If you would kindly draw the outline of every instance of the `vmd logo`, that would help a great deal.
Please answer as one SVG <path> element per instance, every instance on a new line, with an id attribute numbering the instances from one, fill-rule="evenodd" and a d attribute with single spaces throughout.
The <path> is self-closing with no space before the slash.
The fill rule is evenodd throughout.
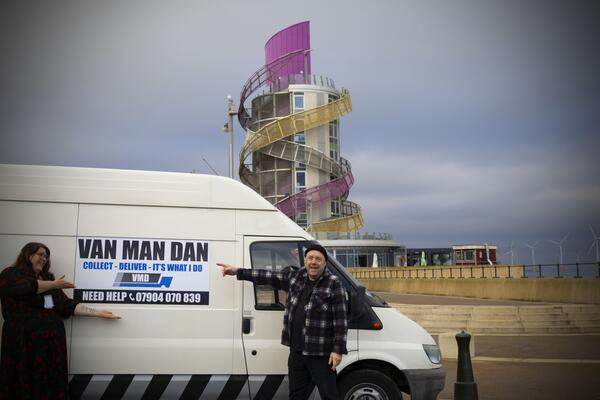
<path id="1" fill-rule="evenodd" d="M 157 288 L 162 287 L 169 288 L 173 280 L 173 277 L 167 276 L 163 276 L 159 273 L 118 273 L 113 284 L 116 287 L 128 287 L 151 288 Z"/>
<path id="2" fill-rule="evenodd" d="M 148 282 L 150 281 L 150 277 L 149 274 L 130 274 L 132 275 L 131 277 L 133 282 Z"/>

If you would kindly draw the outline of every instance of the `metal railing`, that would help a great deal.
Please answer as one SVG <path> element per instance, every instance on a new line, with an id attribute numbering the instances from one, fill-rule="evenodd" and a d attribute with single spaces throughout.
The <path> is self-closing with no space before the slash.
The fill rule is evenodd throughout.
<path id="1" fill-rule="evenodd" d="M 295 84 L 306 84 L 320 86 L 336 90 L 335 83 L 331 78 L 325 76 L 313 74 L 309 75 L 305 74 L 288 74 L 290 75 L 279 76 L 271 82 L 270 87 L 271 93 L 286 90 L 290 85 Z"/>
<path id="2" fill-rule="evenodd" d="M 500 278 L 521 278 L 525 279 L 546 278 L 600 278 L 600 262 L 593 263 L 553 264 L 519 265 L 483 265 L 461 266 L 434 266 L 412 267 L 389 267 L 373 269 L 369 268 L 355 268 L 356 277 L 373 278 L 377 277 L 386 278 L 420 279 L 439 278 L 462 279 L 489 278 L 495 279 Z"/>
<path id="3" fill-rule="evenodd" d="M 590 278 L 588 277 L 600 278 L 600 262 L 590 263 L 555 264 L 547 264 L 525 265 L 520 266 L 523 271 L 524 278 L 535 277 L 576 278 Z"/>

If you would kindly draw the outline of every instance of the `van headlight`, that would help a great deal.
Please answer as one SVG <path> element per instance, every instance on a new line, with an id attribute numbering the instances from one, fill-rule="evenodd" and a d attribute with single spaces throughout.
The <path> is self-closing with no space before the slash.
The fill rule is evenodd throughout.
<path id="1" fill-rule="evenodd" d="M 437 364 L 441 363 L 441 354 L 438 345 L 423 344 L 423 348 L 428 357 L 432 363 Z"/>

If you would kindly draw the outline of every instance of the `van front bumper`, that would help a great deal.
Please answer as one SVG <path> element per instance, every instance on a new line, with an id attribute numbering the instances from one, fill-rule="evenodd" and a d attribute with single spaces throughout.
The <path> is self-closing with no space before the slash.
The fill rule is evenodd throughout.
<path id="1" fill-rule="evenodd" d="M 446 373 L 444 369 L 440 367 L 440 368 L 429 369 L 407 370 L 403 371 L 408 381 L 411 393 L 411 399 L 416 400 L 435 400 L 440 392 L 444 389 Z"/>

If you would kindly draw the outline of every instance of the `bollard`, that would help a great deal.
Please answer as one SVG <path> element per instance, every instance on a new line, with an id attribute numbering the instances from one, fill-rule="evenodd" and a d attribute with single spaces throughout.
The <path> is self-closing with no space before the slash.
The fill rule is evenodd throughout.
<path id="1" fill-rule="evenodd" d="M 457 374 L 457 379 L 454 390 L 454 400 L 478 400 L 477 386 L 474 380 L 469 349 L 469 343 L 471 339 L 471 335 L 463 330 L 460 333 L 456 334 L 456 339 L 458 347 Z"/>

